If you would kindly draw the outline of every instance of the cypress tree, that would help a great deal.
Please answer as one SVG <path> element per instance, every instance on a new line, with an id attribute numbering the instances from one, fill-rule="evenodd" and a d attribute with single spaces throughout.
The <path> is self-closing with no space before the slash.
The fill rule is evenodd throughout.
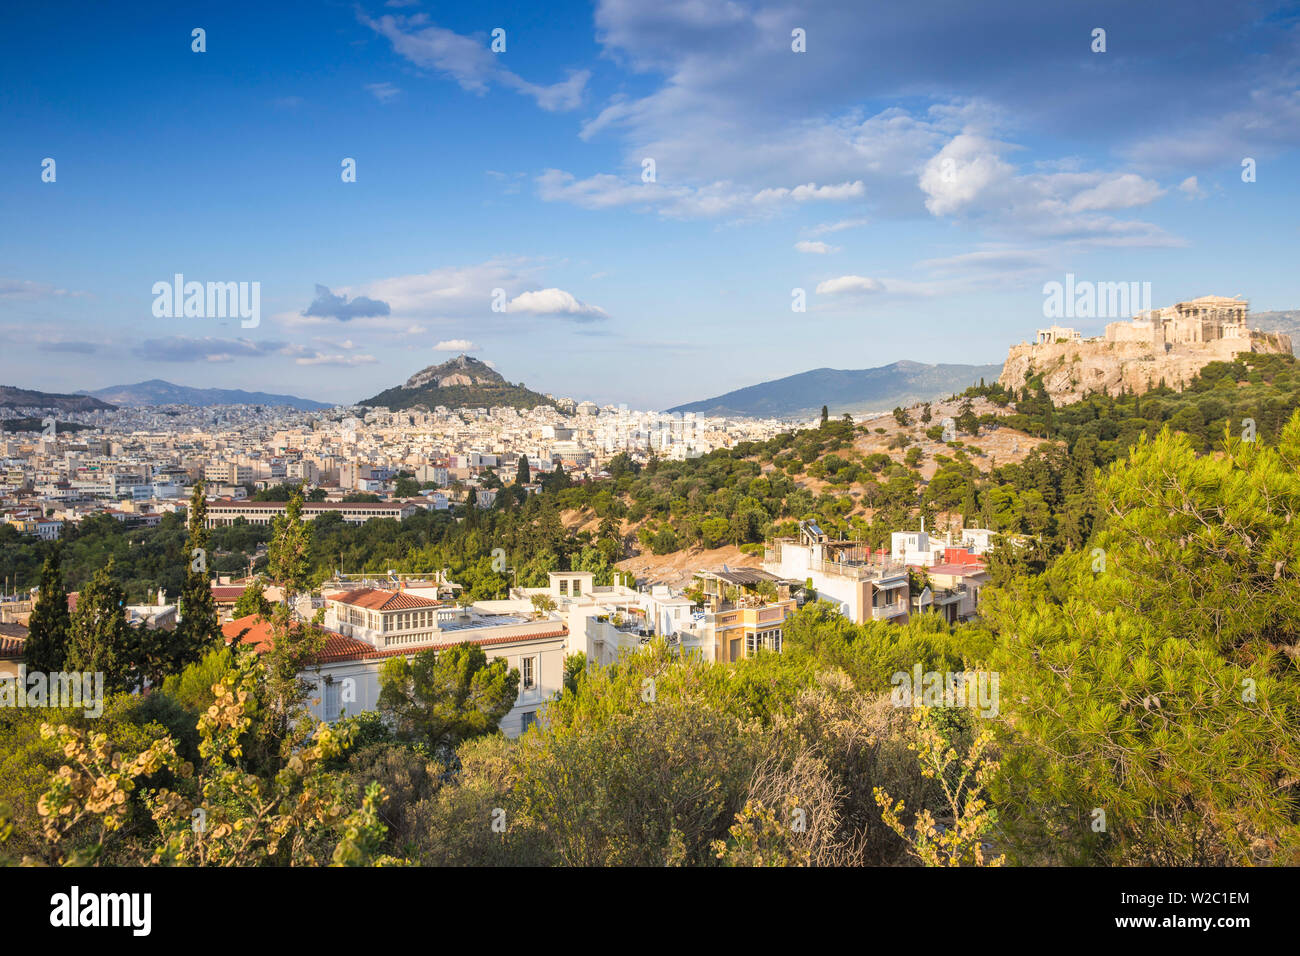
<path id="1" fill-rule="evenodd" d="M 529 484 L 531 480 L 531 475 L 530 466 L 526 455 L 521 455 L 519 461 L 515 482 L 516 484 L 521 486 Z"/>
<path id="2" fill-rule="evenodd" d="M 167 663 L 174 672 L 178 672 L 189 664 L 200 660 L 205 652 L 218 644 L 220 634 L 215 603 L 211 590 L 207 569 L 207 559 L 209 551 L 209 534 L 205 527 L 206 507 L 203 482 L 197 482 L 193 487 L 188 510 L 187 525 L 188 534 L 185 555 L 187 564 L 180 602 L 181 618 L 172 637 Z"/>
<path id="3" fill-rule="evenodd" d="M 30 671 L 48 673 L 64 670 L 70 623 L 67 594 L 63 582 L 59 549 L 57 545 L 44 562 L 38 597 L 29 621 L 29 634 L 24 647 L 24 661 Z"/>

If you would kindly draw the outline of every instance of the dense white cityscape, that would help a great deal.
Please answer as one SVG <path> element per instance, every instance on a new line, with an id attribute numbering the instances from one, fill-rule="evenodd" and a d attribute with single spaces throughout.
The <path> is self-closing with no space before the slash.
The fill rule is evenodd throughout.
<path id="1" fill-rule="evenodd" d="M 673 460 L 695 457 L 742 441 L 768 439 L 791 425 L 774 420 L 699 418 L 693 413 L 666 414 L 559 399 L 556 407 L 543 406 L 523 411 L 510 407 L 393 411 L 341 407 L 325 412 L 302 412 L 286 407 L 236 406 L 157 406 L 61 413 L 57 424 L 41 408 L 0 408 L 0 421 L 37 420 L 47 423 L 41 431 L 9 433 L 0 442 L 0 505 L 5 521 L 48 539 L 58 539 L 62 525 L 104 510 L 123 520 L 154 523 L 160 514 L 182 507 L 193 483 L 203 479 L 210 499 L 242 500 L 258 490 L 290 482 L 324 489 L 327 502 L 357 493 L 391 496 L 398 473 L 413 475 L 426 507 L 448 508 L 474 489 L 479 507 L 491 506 L 494 490 L 481 486 L 486 473 L 514 476 L 522 456 L 536 476 L 562 467 L 574 479 L 600 476 L 605 462 L 622 452 L 641 462 L 652 456 Z"/>

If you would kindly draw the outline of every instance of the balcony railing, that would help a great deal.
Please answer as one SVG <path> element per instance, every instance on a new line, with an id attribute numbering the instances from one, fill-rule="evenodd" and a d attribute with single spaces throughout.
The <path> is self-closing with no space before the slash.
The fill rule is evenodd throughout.
<path id="1" fill-rule="evenodd" d="M 871 609 L 871 615 L 873 620 L 885 620 L 906 613 L 908 608 L 908 602 L 904 601 L 899 601 L 891 604 L 877 607 L 874 605 Z"/>
<path id="2" fill-rule="evenodd" d="M 856 580 L 874 580 L 906 573 L 906 565 L 889 562 L 878 564 L 851 564 L 812 559 L 809 564 L 809 570 L 846 577 Z"/>

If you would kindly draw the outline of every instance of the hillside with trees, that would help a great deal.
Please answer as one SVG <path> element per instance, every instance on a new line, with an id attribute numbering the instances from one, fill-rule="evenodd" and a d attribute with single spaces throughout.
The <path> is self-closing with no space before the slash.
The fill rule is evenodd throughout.
<path id="1" fill-rule="evenodd" d="M 1273 438 L 1229 436 L 1213 455 L 1168 427 L 1139 436 L 1080 492 L 1095 522 L 1080 546 L 1050 558 L 1041 575 L 1012 568 L 1002 586 L 990 589 L 982 621 L 954 625 L 924 613 L 903 624 L 852 624 L 823 602 L 809 603 L 786 623 L 784 649 L 725 665 L 680 657 L 660 641 L 604 669 L 571 660 L 564 687 L 539 722 L 511 741 L 495 727 L 518 674 L 472 653 L 385 669 L 379 712 L 324 725 L 311 720 L 298 670 L 321 646 L 312 626 L 291 623 L 284 604 L 271 609 L 276 649 L 265 657 L 217 646 L 174 666 L 147 697 L 116 692 L 94 724 L 79 711 L 0 710 L 0 856 L 42 864 L 705 866 L 1294 865 L 1300 862 L 1300 520 L 1300 413 Z M 68 647 L 123 651 L 109 660 L 127 689 L 141 674 L 107 569 L 91 585 L 96 612 L 41 619 L 68 630 Z M 921 699 L 900 707 L 896 674 L 913 670 L 996 674 L 1001 690 L 988 710 Z M 308 586 L 322 523 L 302 523 L 295 503 L 273 529 L 267 577 L 288 596 Z M 191 826 L 191 811 L 208 807 L 206 828 Z"/>

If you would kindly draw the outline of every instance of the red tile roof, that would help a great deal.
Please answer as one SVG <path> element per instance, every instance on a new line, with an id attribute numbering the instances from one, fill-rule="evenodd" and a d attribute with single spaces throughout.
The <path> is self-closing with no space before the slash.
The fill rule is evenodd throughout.
<path id="1" fill-rule="evenodd" d="M 326 663 L 349 660 L 359 660 L 372 653 L 377 653 L 375 648 L 366 642 L 327 630 L 325 646 L 318 658 L 319 662 Z"/>
<path id="2" fill-rule="evenodd" d="M 370 644 L 327 631 L 329 639 L 319 661 L 323 663 L 380 659 L 428 651 L 440 651 L 462 644 L 474 644 L 485 647 L 518 642 L 557 638 L 568 636 L 567 626 L 545 632 L 516 634 L 496 637 L 403 646 L 398 648 L 377 649 Z"/>
<path id="3" fill-rule="evenodd" d="M 328 663 L 380 659 L 430 650 L 441 651 L 461 643 L 474 644 L 485 647 L 524 641 L 551 639 L 568 636 L 568 627 L 561 627 L 542 632 L 526 633 L 494 637 L 403 646 L 396 648 L 378 649 L 366 642 L 329 630 L 323 630 L 327 641 L 317 658 L 317 663 Z M 252 645 L 258 654 L 269 651 L 274 644 L 270 622 L 253 614 L 222 624 L 222 630 L 228 642 L 239 638 L 242 643 Z"/>
<path id="4" fill-rule="evenodd" d="M 434 608 L 443 606 L 442 602 L 401 591 L 394 591 L 371 588 L 364 588 L 330 595 L 326 599 L 357 607 L 375 610 L 404 610 L 418 608 Z"/>
<path id="5" fill-rule="evenodd" d="M 214 600 L 219 601 L 228 601 L 232 602 L 237 601 L 246 589 L 247 585 L 227 586 L 212 585 L 211 590 Z"/>
<path id="6" fill-rule="evenodd" d="M 274 643 L 271 622 L 254 613 L 223 624 L 222 631 L 228 643 L 238 640 L 242 643 L 252 645 L 257 653 L 263 653 L 271 649 Z"/>

